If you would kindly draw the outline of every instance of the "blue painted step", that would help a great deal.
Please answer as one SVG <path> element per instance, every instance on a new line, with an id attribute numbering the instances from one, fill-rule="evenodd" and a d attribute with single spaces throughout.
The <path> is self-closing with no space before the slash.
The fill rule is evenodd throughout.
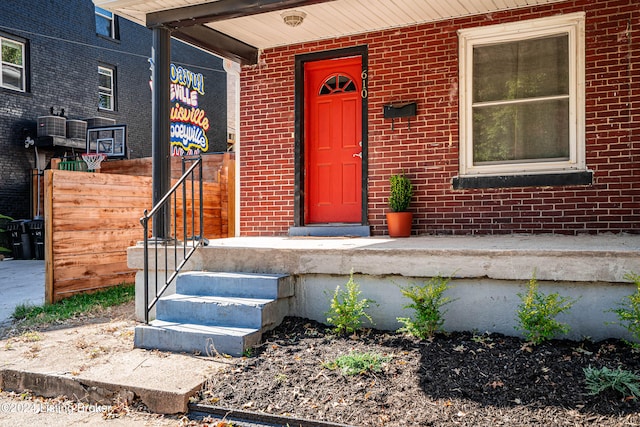
<path id="1" fill-rule="evenodd" d="M 262 332 L 276 327 L 288 313 L 289 299 L 294 294 L 294 280 L 291 276 L 269 274 L 195 272 L 186 272 L 178 275 L 176 282 L 176 294 L 161 297 L 156 306 L 156 319 L 148 325 L 136 326 L 134 342 L 135 347 L 141 348 L 212 355 L 217 353 L 239 356 L 246 350 L 258 344 L 262 336 Z"/>
<path id="2" fill-rule="evenodd" d="M 262 334 L 258 329 L 208 326 L 194 324 L 169 322 L 154 320 L 148 325 L 136 326 L 134 344 L 135 348 L 155 349 L 167 351 L 192 353 L 204 356 L 214 356 L 221 354 L 237 357 L 241 356 L 245 350 L 259 344 Z"/>
<path id="3" fill-rule="evenodd" d="M 156 318 L 160 320 L 182 323 L 194 323 L 204 325 L 210 325 L 251 328 L 259 329 L 276 322 L 276 301 L 272 299 L 264 299 L 229 297 L 199 296 L 176 294 L 160 298 L 156 310 Z"/>
<path id="4" fill-rule="evenodd" d="M 269 298 L 273 299 L 291 297 L 294 293 L 293 277 L 285 275 L 268 274 L 235 273 L 217 272 L 186 272 L 178 275 L 176 282 L 176 294 L 207 296 L 225 296 L 255 298 Z"/>

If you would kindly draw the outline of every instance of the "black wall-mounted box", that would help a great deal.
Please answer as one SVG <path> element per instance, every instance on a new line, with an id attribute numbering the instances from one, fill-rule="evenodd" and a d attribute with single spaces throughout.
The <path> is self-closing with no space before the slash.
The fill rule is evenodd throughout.
<path id="1" fill-rule="evenodd" d="M 390 119 L 406 117 L 413 117 L 417 115 L 417 102 L 406 102 L 404 103 L 399 103 L 384 105 L 383 108 L 383 115 L 385 119 Z"/>

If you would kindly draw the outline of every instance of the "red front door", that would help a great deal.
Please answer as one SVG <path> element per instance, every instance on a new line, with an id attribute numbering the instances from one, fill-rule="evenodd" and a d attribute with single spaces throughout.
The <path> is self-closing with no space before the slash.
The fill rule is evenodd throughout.
<path id="1" fill-rule="evenodd" d="M 362 223 L 362 117 L 361 80 L 362 66 L 361 57 L 344 58 L 305 63 L 305 188 L 306 192 L 305 205 L 305 223 L 310 224 L 333 223 Z"/>

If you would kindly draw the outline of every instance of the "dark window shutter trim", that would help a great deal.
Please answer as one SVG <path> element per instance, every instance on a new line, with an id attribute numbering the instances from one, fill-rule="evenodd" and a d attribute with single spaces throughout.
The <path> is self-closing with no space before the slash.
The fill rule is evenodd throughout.
<path id="1" fill-rule="evenodd" d="M 582 172 L 574 172 L 543 174 L 515 175 L 493 176 L 453 177 L 452 184 L 454 190 L 471 189 L 504 188 L 517 187 L 529 187 L 562 186 L 592 185 L 593 181 L 593 171 L 584 171 Z"/>

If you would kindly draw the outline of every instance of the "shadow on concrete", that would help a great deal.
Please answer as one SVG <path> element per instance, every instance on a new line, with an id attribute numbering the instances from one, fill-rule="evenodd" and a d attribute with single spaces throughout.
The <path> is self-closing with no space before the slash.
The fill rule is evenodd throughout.
<path id="1" fill-rule="evenodd" d="M 10 321 L 15 307 L 21 304 L 41 305 L 44 303 L 45 287 L 45 262 L 42 260 L 22 260 L 6 259 L 0 262 L 0 324 Z"/>

